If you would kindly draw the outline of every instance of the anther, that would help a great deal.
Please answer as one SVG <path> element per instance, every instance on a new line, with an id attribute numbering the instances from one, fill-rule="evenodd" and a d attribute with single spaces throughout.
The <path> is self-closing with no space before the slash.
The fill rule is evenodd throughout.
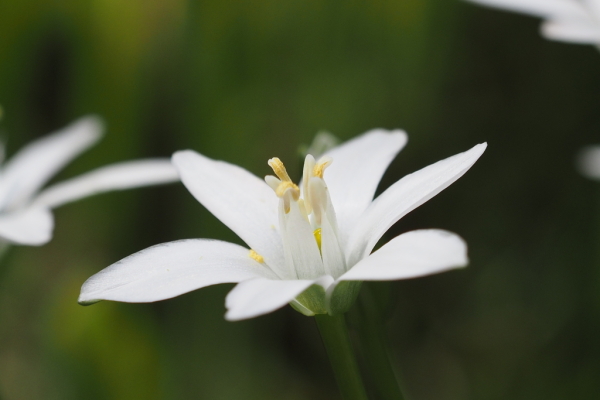
<path id="1" fill-rule="evenodd" d="M 278 186 L 276 190 L 276 194 L 279 198 L 283 197 L 288 190 L 291 190 L 292 197 L 297 201 L 298 200 L 300 195 L 300 191 L 297 185 L 290 181 L 284 181 L 282 180 L 280 184 Z"/>
<path id="2" fill-rule="evenodd" d="M 250 250 L 249 255 L 249 257 L 260 263 L 264 263 L 264 258 L 254 250 Z"/>
<path id="3" fill-rule="evenodd" d="M 280 180 L 288 182 L 291 182 L 291 180 L 282 161 L 279 158 L 275 157 L 268 160 L 268 165 L 272 168 L 274 172 Z"/>
<path id="4" fill-rule="evenodd" d="M 331 164 L 333 160 L 329 157 L 322 157 L 319 161 L 314 167 L 312 173 L 313 171 L 313 176 L 323 179 L 323 175 L 326 168 Z"/>

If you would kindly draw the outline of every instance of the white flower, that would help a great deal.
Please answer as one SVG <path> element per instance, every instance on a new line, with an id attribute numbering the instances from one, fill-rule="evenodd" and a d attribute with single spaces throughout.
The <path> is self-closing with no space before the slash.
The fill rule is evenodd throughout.
<path id="1" fill-rule="evenodd" d="M 596 145 L 594 146 L 587 146 L 582 149 L 576 157 L 576 161 L 578 169 L 583 175 L 589 178 L 598 180 L 600 177 L 600 146 Z"/>
<path id="2" fill-rule="evenodd" d="M 541 28 L 542 35 L 548 39 L 573 43 L 590 44 L 600 45 L 600 0 L 468 0 L 486 6 L 494 7 L 540 17 L 545 20 Z"/>
<path id="3" fill-rule="evenodd" d="M 76 156 L 94 144 L 101 136 L 103 128 L 101 121 L 95 117 L 89 116 L 80 119 L 63 129 L 33 142 L 22 149 L 0 167 L 0 242 L 5 242 L 23 245 L 43 245 L 51 239 L 53 227 L 53 217 L 50 210 L 55 207 L 91 195 L 102 192 L 177 181 L 179 178 L 177 172 L 168 159 L 151 159 L 126 162 L 109 165 L 95 170 L 75 178 L 55 184 L 39 192 L 45 183 Z"/>
<path id="4" fill-rule="evenodd" d="M 413 278 L 467 265 L 466 244 L 457 235 L 441 230 L 417 230 L 400 235 L 370 254 L 379 239 L 399 219 L 443 190 L 466 172 L 485 150 L 487 144 L 480 144 L 469 150 L 431 165 L 398 181 L 373 201 L 373 196 L 384 171 L 407 140 L 405 132 L 374 130 L 330 150 L 318 162 L 310 155 L 306 158 L 301 189 L 292 182 L 279 158 L 268 161 L 277 176 L 267 176 L 263 181 L 240 167 L 221 161 L 216 161 L 189 150 L 175 153 L 173 160 L 184 184 L 197 200 L 239 236 L 250 248 L 212 239 L 188 239 L 157 245 L 125 258 L 94 275 L 83 284 L 79 303 L 89 304 L 102 300 L 133 302 L 149 302 L 166 299 L 209 285 L 230 282 L 239 283 L 226 297 L 227 319 L 234 320 L 249 318 L 273 311 L 288 303 L 306 315 L 343 313 L 351 306 L 362 280 L 388 280 Z"/>

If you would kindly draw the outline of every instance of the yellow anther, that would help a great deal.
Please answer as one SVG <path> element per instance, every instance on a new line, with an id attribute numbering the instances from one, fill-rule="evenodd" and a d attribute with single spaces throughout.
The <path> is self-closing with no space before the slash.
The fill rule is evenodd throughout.
<path id="1" fill-rule="evenodd" d="M 315 230 L 314 230 L 313 234 L 317 243 L 320 252 L 321 250 L 321 236 L 322 230 L 323 229 L 319 228 Z"/>
<path id="2" fill-rule="evenodd" d="M 249 257 L 260 263 L 264 263 L 264 258 L 259 254 L 253 250 L 250 250 Z"/>
<path id="3" fill-rule="evenodd" d="M 282 181 L 279 185 L 276 190 L 276 194 L 279 198 L 283 197 L 288 190 L 292 190 L 291 191 L 293 199 L 297 201 L 298 200 L 300 195 L 300 191 L 297 185 L 290 181 Z"/>
<path id="4" fill-rule="evenodd" d="M 323 179 L 323 175 L 325 170 L 331 163 L 331 158 L 326 160 L 318 163 L 314 166 L 313 171 L 313 176 Z"/>
<path id="5" fill-rule="evenodd" d="M 281 180 L 285 182 L 291 182 L 291 180 L 282 161 L 279 158 L 275 157 L 268 160 L 268 164 L 273 170 L 277 177 Z"/>

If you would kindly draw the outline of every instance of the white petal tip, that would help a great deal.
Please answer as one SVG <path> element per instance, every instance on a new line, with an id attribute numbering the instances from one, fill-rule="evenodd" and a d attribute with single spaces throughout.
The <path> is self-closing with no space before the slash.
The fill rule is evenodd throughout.
<path id="1" fill-rule="evenodd" d="M 475 146 L 473 147 L 479 149 L 480 149 L 481 152 L 485 151 L 487 147 L 487 142 L 484 142 L 479 144 Z"/>
<path id="2" fill-rule="evenodd" d="M 550 20 L 543 23 L 540 28 L 540 34 L 546 39 L 570 43 L 573 44 L 596 44 L 600 42 L 600 31 L 595 22 L 589 21 L 564 21 Z"/>
<path id="3" fill-rule="evenodd" d="M 0 218 L 0 238 L 17 245 L 40 246 L 46 244 L 51 240 L 54 226 L 53 216 L 49 210 L 44 208 L 33 207 L 29 209 L 5 215 Z"/>
<path id="4" fill-rule="evenodd" d="M 50 236 L 42 238 L 19 238 L 3 237 L 0 233 L 0 238 L 14 245 L 19 245 L 35 247 L 39 247 L 44 245 L 50 242 L 52 237 Z"/>
<path id="5" fill-rule="evenodd" d="M 174 153 L 173 154 L 171 158 L 171 161 L 175 164 L 184 160 L 188 157 L 196 155 L 198 155 L 198 153 L 192 150 L 188 149 L 186 150 L 181 150 Z"/>
<path id="6" fill-rule="evenodd" d="M 105 124 L 102 118 L 97 115 L 88 115 L 78 119 L 68 126 L 67 129 L 79 132 L 82 134 L 86 134 L 92 138 L 96 139 L 101 137 L 105 129 Z"/>
<path id="7" fill-rule="evenodd" d="M 258 315 L 237 314 L 237 313 L 229 311 L 227 311 L 225 315 L 225 318 L 227 321 L 234 322 L 252 318 L 258 316 Z"/>
<path id="8" fill-rule="evenodd" d="M 80 296 L 78 300 L 78 304 L 84 306 L 88 306 L 99 302 L 103 300 L 99 299 L 87 299 L 82 296 Z"/>
<path id="9" fill-rule="evenodd" d="M 280 307 L 267 311 L 251 312 L 238 308 L 233 308 L 226 311 L 225 318 L 226 320 L 232 322 L 240 321 L 257 317 L 273 312 L 280 308 Z"/>
<path id="10" fill-rule="evenodd" d="M 82 285 L 79 297 L 77 301 L 80 305 L 84 306 L 88 306 L 94 304 L 103 300 L 105 300 L 96 296 L 92 296 L 93 292 L 90 291 L 89 282 L 95 277 L 90 277 Z"/>
<path id="11" fill-rule="evenodd" d="M 464 260 L 457 261 L 453 266 L 451 264 L 450 268 L 463 269 L 467 267 L 469 265 L 470 261 L 466 255 L 465 253 Z"/>
<path id="12" fill-rule="evenodd" d="M 487 142 L 483 142 L 474 146 L 474 147 L 462 154 L 465 154 L 467 153 L 473 156 L 475 159 L 473 163 L 484 153 L 487 148 Z"/>
<path id="13" fill-rule="evenodd" d="M 576 158 L 576 165 L 581 174 L 589 178 L 596 179 L 600 179 L 600 146 L 589 146 L 582 149 L 579 153 Z"/>

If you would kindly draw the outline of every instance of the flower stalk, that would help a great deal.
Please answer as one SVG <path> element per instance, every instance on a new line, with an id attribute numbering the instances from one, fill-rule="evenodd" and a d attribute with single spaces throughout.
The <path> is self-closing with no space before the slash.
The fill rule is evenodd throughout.
<path id="1" fill-rule="evenodd" d="M 330 360 L 338 386 L 344 400 L 368 400 L 347 329 L 347 326 L 343 315 L 332 316 L 325 314 L 316 314 L 315 318 Z"/>
<path id="2" fill-rule="evenodd" d="M 369 285 L 364 285 L 358 299 L 358 309 L 360 316 L 360 320 L 356 327 L 363 352 L 362 357 L 366 366 L 367 370 L 371 372 L 370 378 L 377 393 L 377 398 L 381 398 L 391 400 L 405 400 L 401 391 L 389 356 L 389 352 L 384 331 L 382 311 L 374 296 Z"/>

